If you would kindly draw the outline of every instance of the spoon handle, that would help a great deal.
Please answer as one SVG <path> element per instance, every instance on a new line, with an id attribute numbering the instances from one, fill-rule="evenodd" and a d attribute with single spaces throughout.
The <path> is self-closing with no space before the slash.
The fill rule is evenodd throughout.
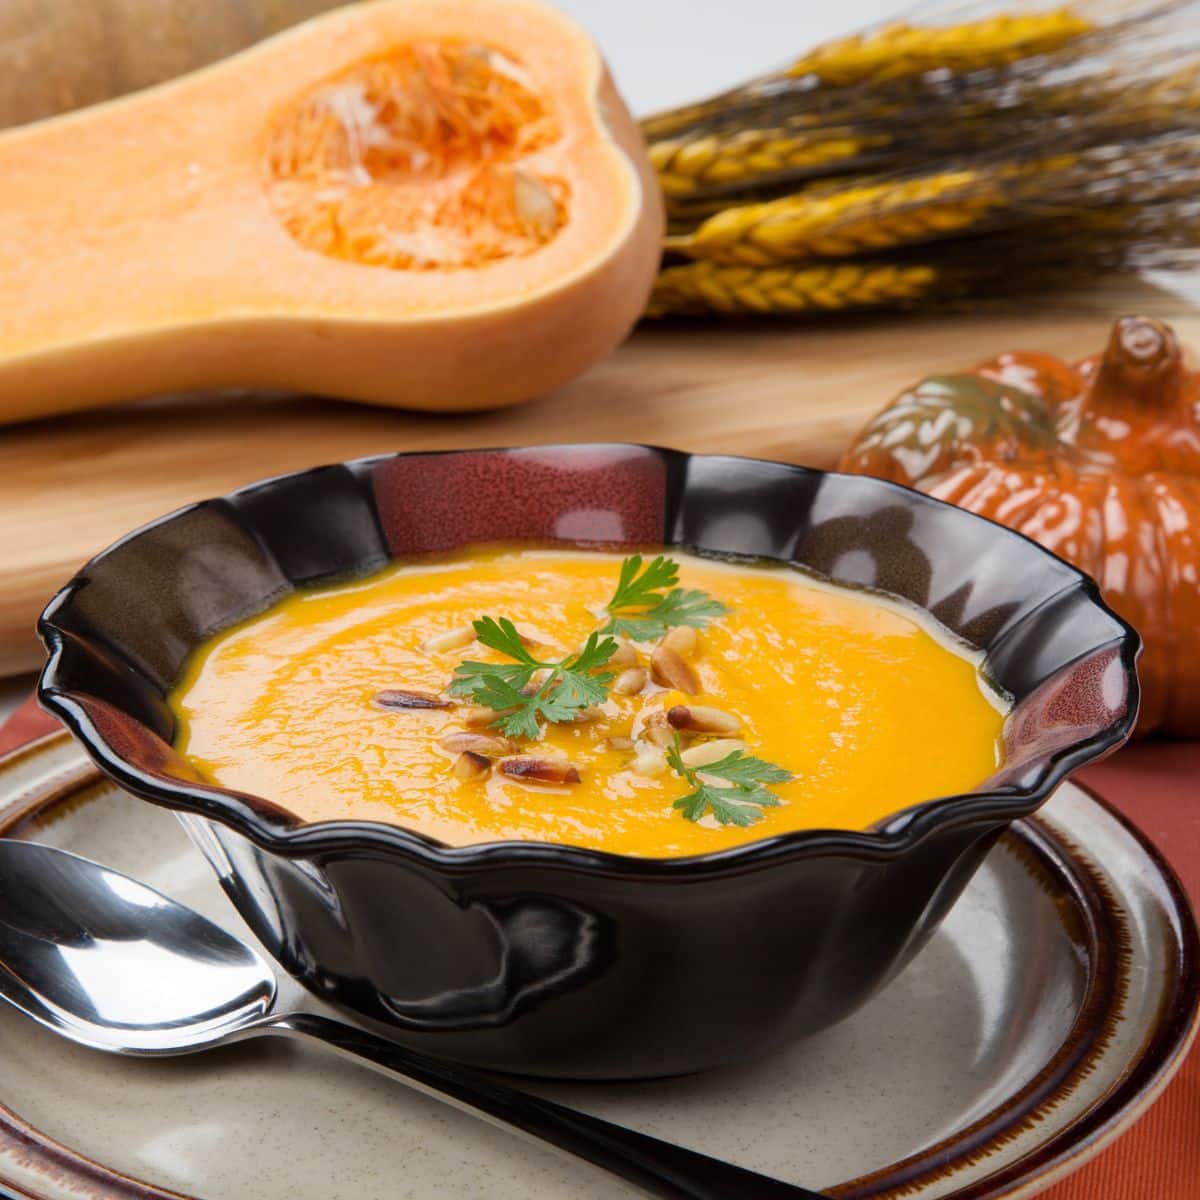
<path id="1" fill-rule="evenodd" d="M 364 1063 L 424 1093 L 509 1130 L 517 1131 L 619 1176 L 647 1194 L 669 1200 L 823 1200 L 819 1193 L 774 1179 L 603 1120 L 507 1086 L 469 1068 L 423 1056 L 371 1034 L 322 1016 L 301 1013 L 277 1017 L 258 1029 L 320 1042 L 345 1056 Z"/>

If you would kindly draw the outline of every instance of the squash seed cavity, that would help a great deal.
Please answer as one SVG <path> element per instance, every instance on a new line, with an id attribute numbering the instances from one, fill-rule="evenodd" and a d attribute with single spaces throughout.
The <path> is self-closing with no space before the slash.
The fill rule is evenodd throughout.
<path id="1" fill-rule="evenodd" d="M 496 49 L 447 41 L 411 43 L 356 66 L 311 88 L 278 113 L 268 133 L 265 164 L 266 190 L 275 215 L 300 246 L 340 259 L 399 270 L 456 270 L 531 254 L 555 237 L 565 222 L 569 197 L 566 182 L 548 173 L 537 157 L 562 139 L 561 127 L 519 63 Z"/>

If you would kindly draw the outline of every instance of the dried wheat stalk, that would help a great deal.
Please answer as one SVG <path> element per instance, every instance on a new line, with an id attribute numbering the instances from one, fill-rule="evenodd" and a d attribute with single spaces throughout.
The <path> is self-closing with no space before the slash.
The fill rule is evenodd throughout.
<path id="1" fill-rule="evenodd" d="M 665 268 L 659 276 L 646 313 L 650 316 L 713 312 L 775 314 L 901 306 L 915 303 L 935 292 L 939 279 L 937 268 L 925 265 L 859 262 L 825 266 L 750 268 L 702 261 Z"/>
<path id="2" fill-rule="evenodd" d="M 666 260 L 651 302 L 650 314 L 833 311 L 923 304 L 1005 291 L 1037 278 L 1048 286 L 1098 271 L 1150 262 L 1160 266 L 1193 260 L 1200 235 L 1200 0 L 1084 0 L 1049 11 L 981 11 L 1004 0 L 983 0 L 972 14 L 958 5 L 942 12 L 944 24 L 909 21 L 820 46 L 783 70 L 706 101 L 651 118 L 644 124 L 669 211 Z"/>
<path id="3" fill-rule="evenodd" d="M 1095 24 L 1065 6 L 1048 12 L 1000 15 L 944 27 L 897 22 L 865 33 L 830 42 L 799 58 L 784 69 L 717 96 L 648 119 L 642 127 L 650 139 L 667 136 L 770 90 L 781 81 L 809 77 L 821 85 L 837 87 L 910 78 L 932 70 L 965 72 L 1005 66 L 1023 58 L 1056 50 L 1094 31 Z"/>
<path id="4" fill-rule="evenodd" d="M 1096 27 L 1068 6 L 1045 12 L 1007 13 L 945 27 L 895 23 L 867 33 L 829 42 L 792 63 L 782 74 L 792 78 L 812 76 L 827 85 L 843 87 L 863 83 L 910 77 L 933 69 L 959 74 L 1003 66 L 1022 59 L 1052 52 L 1092 31 Z"/>
<path id="5" fill-rule="evenodd" d="M 837 170 L 891 144 L 891 134 L 854 133 L 850 130 L 824 129 L 814 134 L 795 133 L 785 129 L 748 129 L 731 134 L 705 134 L 679 139 L 666 139 L 650 144 L 650 157 L 665 195 L 670 199 L 691 197 L 708 189 L 727 189 L 754 185 L 757 181 L 804 172 Z"/>
<path id="6" fill-rule="evenodd" d="M 886 99 L 820 116 L 811 112 L 761 111 L 741 114 L 742 125 L 727 124 L 739 110 L 727 111 L 725 122 L 708 124 L 650 144 L 650 154 L 673 215 L 681 216 L 706 200 L 710 207 L 725 198 L 751 191 L 777 190 L 831 174 L 892 171 L 943 156 L 980 153 L 999 143 L 1037 144 L 1067 137 L 1076 142 L 1169 127 L 1200 113 L 1200 64 L 1193 61 L 1180 66 L 1148 60 L 1141 65 L 1142 78 L 1132 79 L 1100 57 L 1067 80 L 1020 79 L 993 93 L 900 105 Z"/>
<path id="7" fill-rule="evenodd" d="M 705 220 L 692 234 L 667 238 L 666 250 L 731 265 L 765 266 L 811 258 L 846 257 L 959 233 L 977 224 L 1005 202 L 1002 194 L 983 173 L 966 169 L 928 177 L 858 186 L 827 195 L 789 197 L 765 203 L 728 208 Z"/>

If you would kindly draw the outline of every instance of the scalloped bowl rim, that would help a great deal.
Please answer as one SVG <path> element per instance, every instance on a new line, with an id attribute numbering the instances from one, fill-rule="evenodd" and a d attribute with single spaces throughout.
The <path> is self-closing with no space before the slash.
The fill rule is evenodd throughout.
<path id="1" fill-rule="evenodd" d="M 52 598 L 38 619 L 37 630 L 50 653 L 36 685 L 39 703 L 67 727 L 101 769 L 124 788 L 153 803 L 218 821 L 267 851 L 293 859 L 349 849 L 400 851 L 454 872 L 512 864 L 562 868 L 597 874 L 648 878 L 703 877 L 741 873 L 779 862 L 826 854 L 841 854 L 870 859 L 894 859 L 913 849 L 935 830 L 991 817 L 1001 824 L 1032 814 L 1073 771 L 1108 754 L 1128 739 L 1136 721 L 1140 696 L 1136 667 L 1142 640 L 1132 626 L 1106 603 L 1094 579 L 1027 536 L 982 516 L 891 481 L 741 455 L 698 454 L 642 443 L 605 442 L 398 452 L 367 456 L 267 477 L 224 494 L 188 504 L 132 530 L 89 559 Z M 667 458 L 769 465 L 808 475 L 847 481 L 870 480 L 872 484 L 960 514 L 993 530 L 992 536 L 1016 539 L 1066 567 L 1075 579 L 1044 599 L 1043 603 L 1076 587 L 1122 630 L 1119 635 L 1091 648 L 1090 654 L 1116 645 L 1126 690 L 1124 710 L 1099 732 L 1032 760 L 1036 781 L 935 797 L 892 813 L 864 831 L 817 828 L 796 830 L 701 854 L 656 857 L 629 855 L 540 840 L 510 840 L 450 846 L 405 827 L 371 820 L 304 822 L 273 801 L 213 785 L 173 783 L 149 774 L 112 750 L 91 719 L 59 682 L 65 631 L 54 622 L 94 564 L 121 547 L 205 505 L 242 496 L 282 480 L 293 480 L 337 466 L 358 470 L 405 457 L 603 448 L 642 449 Z M 686 544 L 663 542 L 664 548 L 690 549 Z M 795 565 L 765 554 L 758 559 Z"/>

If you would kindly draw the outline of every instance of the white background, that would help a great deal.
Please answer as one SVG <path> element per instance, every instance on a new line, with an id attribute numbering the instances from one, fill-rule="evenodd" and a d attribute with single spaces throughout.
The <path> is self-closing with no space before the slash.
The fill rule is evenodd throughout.
<path id="1" fill-rule="evenodd" d="M 821 40 L 849 33 L 891 17 L 913 6 L 900 0 L 550 0 L 556 6 L 585 26 L 600 46 L 629 106 L 640 115 L 719 90 L 781 65 Z"/>

